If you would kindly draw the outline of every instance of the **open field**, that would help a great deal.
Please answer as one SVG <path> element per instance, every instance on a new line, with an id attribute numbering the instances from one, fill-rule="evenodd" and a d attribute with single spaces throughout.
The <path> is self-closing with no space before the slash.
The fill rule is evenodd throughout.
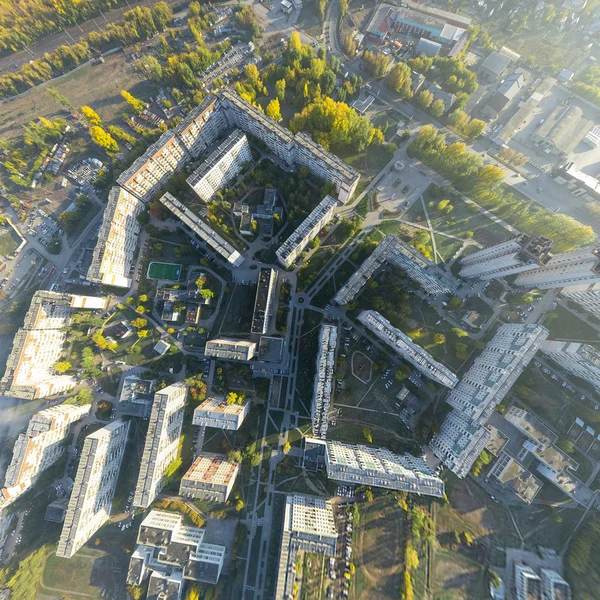
<path id="1" fill-rule="evenodd" d="M 87 548 L 83 548 L 71 559 L 58 558 L 54 553 L 49 556 L 42 577 L 42 590 L 47 589 L 50 593 L 59 590 L 65 597 L 72 593 L 78 596 L 82 595 L 86 597 L 100 598 L 102 591 L 101 579 L 99 571 L 103 569 L 102 564 L 105 560 L 105 553 Z"/>
<path id="2" fill-rule="evenodd" d="M 568 310 L 562 306 L 558 305 L 554 311 L 547 313 L 546 317 L 543 324 L 549 330 L 551 338 L 557 338 L 561 340 L 567 340 L 593 342 L 600 342 L 600 335 L 597 331 Z"/>
<path id="3" fill-rule="evenodd" d="M 151 262 L 148 268 L 147 275 L 148 279 L 153 279 L 173 281 L 179 281 L 182 267 L 182 265 L 170 263 L 155 262 Z"/>
<path id="4" fill-rule="evenodd" d="M 12 254 L 20 244 L 20 241 L 17 235 L 10 228 L 9 230 L 0 234 L 0 255 L 7 256 L 12 255 Z"/>

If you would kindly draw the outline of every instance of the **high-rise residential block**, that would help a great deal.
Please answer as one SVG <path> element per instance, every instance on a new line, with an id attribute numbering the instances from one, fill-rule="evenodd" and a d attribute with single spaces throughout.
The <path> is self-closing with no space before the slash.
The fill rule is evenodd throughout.
<path id="1" fill-rule="evenodd" d="M 547 341 L 542 344 L 541 349 L 543 353 L 557 363 L 563 368 L 576 376 L 586 380 L 590 383 L 598 390 L 600 390 L 600 352 L 594 347 L 590 345 L 577 342 Z"/>
<path id="2" fill-rule="evenodd" d="M 584 310 L 595 317 L 600 319 L 600 283 L 595 284 L 570 286 L 562 288 L 560 291 L 561 296 L 580 305 Z"/>
<path id="3" fill-rule="evenodd" d="M 225 397 L 209 397 L 194 410 L 193 420 L 193 424 L 202 427 L 211 427 L 228 430 L 238 430 L 250 410 L 250 400 L 245 400 L 240 404 L 227 404 Z"/>
<path id="4" fill-rule="evenodd" d="M 452 371 L 437 361 L 425 350 L 416 344 L 404 333 L 391 325 L 389 321 L 376 311 L 366 309 L 359 314 L 358 319 L 364 326 L 394 350 L 400 356 L 428 378 L 449 388 L 453 388 L 458 383 L 458 379 Z"/>
<path id="5" fill-rule="evenodd" d="M 256 334 L 267 334 L 273 316 L 276 299 L 275 297 L 277 285 L 277 271 L 269 267 L 262 267 L 259 274 L 258 282 L 253 313 L 251 327 L 251 333 Z"/>
<path id="6" fill-rule="evenodd" d="M 329 413 L 333 388 L 333 381 L 335 365 L 335 356 L 338 331 L 337 326 L 325 324 L 321 328 L 319 336 L 319 347 L 316 362 L 316 370 L 311 408 L 312 428 L 314 437 L 325 439 L 329 420 Z"/>
<path id="7" fill-rule="evenodd" d="M 547 263 L 550 259 L 550 250 L 553 242 L 547 238 L 522 235 L 480 250 L 462 258 L 460 262 L 461 266 L 460 276 L 465 278 L 476 277 L 482 280 L 488 280 L 507 276 L 537 269 Z"/>
<path id="8" fill-rule="evenodd" d="M 216 502 L 225 502 L 229 496 L 239 471 L 239 464 L 228 461 L 227 456 L 205 452 L 200 452 L 192 465 L 181 479 L 180 490 L 180 495 L 184 497 L 205 499 Z"/>
<path id="9" fill-rule="evenodd" d="M 130 423 L 119 419 L 89 435 L 85 439 L 65 520 L 56 552 L 57 557 L 71 558 L 109 518 L 116 486 L 127 441 Z"/>
<path id="10" fill-rule="evenodd" d="M 516 600 L 542 600 L 542 590 L 541 579 L 537 573 L 530 567 L 522 563 L 515 563 L 514 570 L 514 581 L 516 596 Z"/>
<path id="11" fill-rule="evenodd" d="M 162 488 L 165 472 L 170 463 L 177 458 L 187 394 L 187 387 L 184 382 L 177 382 L 155 393 L 145 443 L 138 479 L 134 496 L 133 505 L 137 507 L 147 508 L 154 500 Z"/>
<path id="12" fill-rule="evenodd" d="M 248 361 L 252 359 L 256 352 L 256 343 L 251 341 L 228 338 L 216 338 L 206 342 L 204 355 L 206 356 L 230 360 L 235 360 Z"/>

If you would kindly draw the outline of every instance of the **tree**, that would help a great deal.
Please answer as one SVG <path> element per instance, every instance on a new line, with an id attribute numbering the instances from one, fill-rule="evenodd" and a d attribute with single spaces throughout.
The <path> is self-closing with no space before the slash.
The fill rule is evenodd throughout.
<path id="1" fill-rule="evenodd" d="M 343 18 L 348 12 L 349 0 L 338 0 L 340 9 L 340 13 Z"/>
<path id="2" fill-rule="evenodd" d="M 289 454 L 289 453 L 291 449 L 291 445 L 289 441 L 283 445 L 283 446 L 282 450 L 284 454 L 285 455 Z"/>
<path id="3" fill-rule="evenodd" d="M 463 133 L 469 140 L 474 141 L 482 134 L 485 127 L 485 123 L 481 120 L 477 119 L 472 119 L 464 128 Z"/>
<path id="4" fill-rule="evenodd" d="M 101 125 L 102 121 L 101 117 L 89 106 L 82 106 L 81 111 L 83 115 L 90 125 Z"/>
<path id="5" fill-rule="evenodd" d="M 400 587 L 400 596 L 401 600 L 414 600 L 414 593 L 410 573 L 407 569 L 403 571 Z"/>
<path id="6" fill-rule="evenodd" d="M 411 571 L 417 568 L 419 564 L 418 552 L 414 548 L 409 540 L 406 546 L 405 553 L 405 568 L 407 571 Z"/>
<path id="7" fill-rule="evenodd" d="M 137 331 L 137 336 L 140 340 L 141 339 L 147 338 L 150 332 L 150 331 L 146 329 L 142 329 Z"/>
<path id="8" fill-rule="evenodd" d="M 365 61 L 367 74 L 368 73 L 375 78 L 382 77 L 386 72 L 389 62 L 388 58 L 385 54 L 377 52 L 376 53 L 366 50 L 363 54 L 363 60 Z"/>
<path id="9" fill-rule="evenodd" d="M 135 310 L 139 313 L 142 314 L 146 313 L 147 312 L 145 307 L 142 305 L 138 305 Z"/>
<path id="10" fill-rule="evenodd" d="M 441 333 L 436 333 L 433 338 L 434 342 L 436 345 L 440 345 L 445 343 L 445 335 Z"/>
<path id="11" fill-rule="evenodd" d="M 62 374 L 64 373 L 72 368 L 72 364 L 70 362 L 66 361 L 60 361 L 55 364 L 55 369 L 58 373 Z"/>
<path id="12" fill-rule="evenodd" d="M 255 64 L 248 64 L 243 72 L 248 79 L 249 83 L 253 86 L 256 91 L 262 90 L 263 86 L 258 69 Z"/>
<path id="13" fill-rule="evenodd" d="M 467 352 L 468 348 L 466 344 L 462 343 L 456 343 L 455 346 L 455 355 L 458 360 L 466 360 L 467 356 Z"/>
<path id="14" fill-rule="evenodd" d="M 200 289 L 200 294 L 204 300 L 209 300 L 213 298 L 215 294 L 212 290 L 208 289 L 202 289 L 201 291 Z"/>
<path id="15" fill-rule="evenodd" d="M 452 112 L 448 115 L 448 125 L 460 131 L 468 124 L 469 120 L 468 114 L 461 110 L 457 109 Z"/>
<path id="16" fill-rule="evenodd" d="M 141 329 L 147 326 L 148 324 L 148 320 L 141 317 L 139 317 L 131 321 L 131 325 L 135 328 L 137 329 Z"/>
<path id="17" fill-rule="evenodd" d="M 448 302 L 448 308 L 451 309 L 455 309 L 459 308 L 462 304 L 462 300 L 457 296 L 453 296 Z"/>
<path id="18" fill-rule="evenodd" d="M 136 98 L 125 90 L 121 90 L 121 95 L 126 102 L 131 107 L 135 114 L 140 114 L 145 110 L 146 106 L 144 102 Z"/>
<path id="19" fill-rule="evenodd" d="M 363 431 L 363 436 L 364 440 L 368 443 L 373 443 L 372 433 L 370 429 L 366 427 L 364 427 L 362 433 Z"/>
<path id="20" fill-rule="evenodd" d="M 491 463 L 493 459 L 493 455 L 484 449 L 479 456 L 474 462 L 472 467 L 471 472 L 475 477 L 479 476 L 483 467 Z"/>
<path id="21" fill-rule="evenodd" d="M 285 96 L 286 88 L 286 80 L 284 78 L 277 80 L 275 83 L 275 90 L 276 96 L 277 98 L 280 102 L 284 100 Z"/>
<path id="22" fill-rule="evenodd" d="M 445 110 L 445 106 L 444 102 L 440 99 L 434 100 L 429 108 L 429 112 L 433 117 L 438 118 L 444 114 Z"/>
<path id="23" fill-rule="evenodd" d="M 409 377 L 410 376 L 411 370 L 407 365 L 402 365 L 396 370 L 395 375 L 395 379 L 399 381 L 403 381 Z"/>
<path id="24" fill-rule="evenodd" d="M 95 144 L 109 153 L 115 153 L 119 151 L 119 147 L 116 141 L 111 135 L 99 126 L 91 126 L 90 129 L 90 133 L 92 140 Z"/>
<path id="25" fill-rule="evenodd" d="M 564 436 L 560 436 L 557 443 L 558 448 L 564 452 L 568 454 L 572 454 L 575 452 L 575 448 L 574 444 L 571 440 Z"/>
<path id="26" fill-rule="evenodd" d="M 245 505 L 242 499 L 239 498 L 236 500 L 235 509 L 237 512 L 241 512 Z"/>
<path id="27" fill-rule="evenodd" d="M 417 94 L 416 99 L 418 104 L 421 108 L 426 109 L 433 103 L 434 97 L 432 93 L 428 90 L 422 90 Z"/>
<path id="28" fill-rule="evenodd" d="M 410 68 L 404 63 L 400 62 L 395 65 L 388 74 L 385 81 L 386 85 L 395 92 L 403 99 L 407 99 L 412 97 L 412 80 Z"/>
<path id="29" fill-rule="evenodd" d="M 358 49 L 358 45 L 354 37 L 351 33 L 347 33 L 342 42 L 342 46 L 345 54 L 350 57 L 354 57 Z"/>
<path id="30" fill-rule="evenodd" d="M 278 98 L 274 98 L 276 99 L 271 100 L 267 106 L 265 110 L 265 114 L 272 119 L 276 121 L 280 121 L 282 117 L 280 107 L 280 103 Z"/>

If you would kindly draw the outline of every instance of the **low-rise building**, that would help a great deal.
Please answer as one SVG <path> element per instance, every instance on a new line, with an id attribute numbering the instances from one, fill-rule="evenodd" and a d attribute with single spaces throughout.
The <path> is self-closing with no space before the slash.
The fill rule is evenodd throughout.
<path id="1" fill-rule="evenodd" d="M 277 284 L 277 271 L 268 267 L 262 267 L 259 274 L 251 327 L 251 333 L 256 334 L 267 334 L 274 312 L 274 307 L 276 300 L 275 296 Z"/>
<path id="2" fill-rule="evenodd" d="M 479 66 L 477 72 L 479 80 L 491 83 L 495 82 L 502 74 L 511 63 L 511 60 L 505 56 L 494 50 L 485 58 Z"/>
<path id="3" fill-rule="evenodd" d="M 205 352 L 205 356 L 231 360 L 249 361 L 253 358 L 256 352 L 256 343 L 246 340 L 241 340 L 230 338 L 216 338 L 206 342 Z"/>
<path id="4" fill-rule="evenodd" d="M 167 352 L 171 347 L 169 343 L 164 340 L 159 340 L 155 345 L 153 348 L 153 351 L 162 356 L 166 354 Z"/>
<path id="5" fill-rule="evenodd" d="M 489 477 L 495 478 L 501 485 L 510 490 L 521 500 L 527 504 L 531 503 L 543 485 L 541 481 L 537 478 L 515 459 L 507 453 L 502 451 L 492 468 Z"/>
<path id="6" fill-rule="evenodd" d="M 430 379 L 448 388 L 452 388 L 458 383 L 458 379 L 452 371 L 437 361 L 425 350 L 416 344 L 404 333 L 391 325 L 389 321 L 376 311 L 366 309 L 359 314 L 358 319 L 363 325 L 388 345 L 401 357 Z"/>
<path id="7" fill-rule="evenodd" d="M 316 361 L 316 370 L 311 408 L 312 429 L 314 437 L 325 439 L 329 421 L 329 413 L 333 388 L 333 381 L 335 365 L 335 356 L 338 331 L 335 325 L 323 324 L 319 336 L 319 348 Z"/>
<path id="8" fill-rule="evenodd" d="M 592 127 L 593 122 L 583 117 L 583 112 L 578 106 L 572 105 L 566 107 L 561 105 L 555 108 L 551 114 L 538 128 L 531 136 L 531 140 L 542 148 L 544 152 L 553 154 L 563 158 L 567 158 Z"/>
<path id="9" fill-rule="evenodd" d="M 152 380 L 144 380 L 135 375 L 131 375 L 124 378 L 119 397 L 119 414 L 138 417 L 149 417 L 152 407 L 154 386 L 155 382 Z"/>
<path id="10" fill-rule="evenodd" d="M 552 175 L 553 179 L 561 185 L 563 185 L 571 192 L 573 196 L 580 197 L 584 200 L 593 201 L 600 201 L 600 180 L 579 170 L 573 162 L 569 162 L 553 170 Z"/>
<path id="11" fill-rule="evenodd" d="M 180 490 L 180 495 L 189 498 L 199 498 L 211 501 L 223 503 L 227 500 L 232 489 L 239 471 L 239 464 L 228 461 L 226 456 L 207 452 L 200 452 L 191 466 L 181 479 Z"/>
<path id="12" fill-rule="evenodd" d="M 193 424 L 202 427 L 211 427 L 228 430 L 238 430 L 246 417 L 250 409 L 250 400 L 245 400 L 240 404 L 227 404 L 225 397 L 209 397 L 198 406 L 194 411 L 193 420 Z"/>
<path id="13" fill-rule="evenodd" d="M 496 118 L 517 96 L 525 85 L 525 80 L 522 73 L 515 73 L 507 76 L 483 108 L 481 112 L 486 117 L 490 119 Z"/>

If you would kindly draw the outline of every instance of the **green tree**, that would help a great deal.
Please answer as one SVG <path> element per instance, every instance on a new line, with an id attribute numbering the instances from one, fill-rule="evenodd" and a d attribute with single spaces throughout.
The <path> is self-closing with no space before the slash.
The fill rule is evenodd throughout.
<path id="1" fill-rule="evenodd" d="M 275 83 L 275 90 L 276 96 L 277 98 L 280 102 L 284 100 L 285 96 L 286 88 L 286 80 L 284 78 L 277 80 Z"/>
<path id="2" fill-rule="evenodd" d="M 444 114 L 445 110 L 445 106 L 444 102 L 440 99 L 435 99 L 432 103 L 429 108 L 429 112 L 433 117 L 438 118 Z"/>
<path id="3" fill-rule="evenodd" d="M 433 338 L 434 342 L 436 345 L 440 345 L 445 343 L 445 335 L 441 333 L 436 333 Z"/>
<path id="4" fill-rule="evenodd" d="M 278 98 L 274 98 L 276 99 L 271 100 L 267 106 L 265 110 L 265 114 L 272 119 L 278 122 L 282 118 L 281 114 L 280 105 Z"/>
<path id="5" fill-rule="evenodd" d="M 386 85 L 395 92 L 403 99 L 407 99 L 412 97 L 412 84 L 411 69 L 404 63 L 398 62 L 391 70 L 388 74 L 385 81 Z"/>
<path id="6" fill-rule="evenodd" d="M 485 123 L 481 120 L 477 119 L 472 119 L 464 128 L 463 133 L 469 140 L 474 141 L 482 134 L 485 127 Z"/>
<path id="7" fill-rule="evenodd" d="M 338 0 L 339 3 L 340 13 L 343 18 L 348 12 L 349 0 Z"/>
<path id="8" fill-rule="evenodd" d="M 395 379 L 399 381 L 403 381 L 405 380 L 410 376 L 411 370 L 407 365 L 402 365 L 396 370 L 395 375 Z"/>
<path id="9" fill-rule="evenodd" d="M 208 300 L 213 298 L 215 294 L 212 290 L 208 289 L 202 289 L 201 291 L 200 289 L 200 294 L 204 300 Z"/>
<path id="10" fill-rule="evenodd" d="M 418 93 L 416 97 L 417 103 L 421 108 L 426 109 L 432 105 L 434 98 L 433 93 L 428 90 L 423 90 Z"/>

